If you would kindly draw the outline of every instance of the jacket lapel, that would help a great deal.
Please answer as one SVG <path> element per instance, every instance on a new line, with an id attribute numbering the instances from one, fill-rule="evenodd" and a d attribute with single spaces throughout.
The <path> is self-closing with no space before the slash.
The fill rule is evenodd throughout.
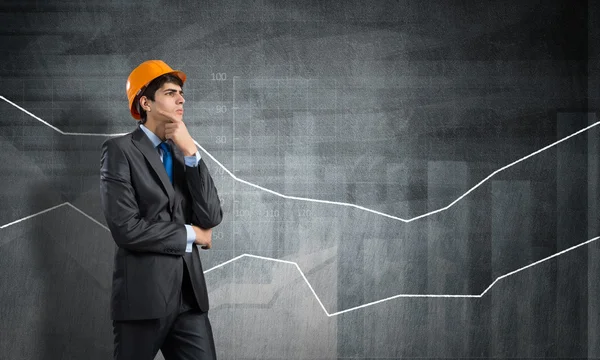
<path id="1" fill-rule="evenodd" d="M 173 205 L 174 205 L 175 192 L 173 186 L 170 181 L 163 164 L 160 159 L 158 152 L 141 128 L 139 126 L 132 134 L 132 140 L 134 144 L 140 151 L 146 159 L 160 179 L 161 184 L 169 199 L 169 209 L 172 214 Z M 175 161 L 174 166 L 175 168 Z"/>

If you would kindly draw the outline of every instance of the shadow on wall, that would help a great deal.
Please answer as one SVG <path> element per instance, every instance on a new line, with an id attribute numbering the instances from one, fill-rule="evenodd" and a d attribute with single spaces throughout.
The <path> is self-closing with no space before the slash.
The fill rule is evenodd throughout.
<path id="1" fill-rule="evenodd" d="M 25 285 L 32 278 L 36 279 L 34 292 L 25 293 L 26 309 L 38 313 L 34 329 L 37 334 L 37 340 L 26 336 L 16 340 L 28 343 L 28 354 L 22 358 L 35 359 L 106 359 L 112 357 L 112 328 L 109 305 L 114 246 L 109 232 L 70 206 L 66 205 L 33 219 L 29 232 L 20 246 L 22 250 L 19 255 L 23 262 L 30 264 L 23 279 Z M 67 136 L 51 130 L 52 144 L 52 172 L 49 176 L 52 189 L 61 193 L 62 200 L 74 204 L 79 202 L 99 204 L 99 169 L 100 147 L 105 138 L 97 137 Z M 93 106 L 92 100 L 84 100 L 65 112 L 67 119 L 62 123 L 79 123 L 77 117 L 81 116 L 80 106 L 86 109 Z M 96 126 L 91 132 L 105 133 L 109 119 L 104 118 L 102 112 L 85 113 L 86 120 L 93 124 L 105 124 L 103 128 Z M 28 200 L 33 208 L 40 208 L 44 205 L 36 203 L 43 197 L 41 191 L 47 184 L 41 183 L 30 190 Z M 104 218 L 96 218 L 99 222 L 104 222 Z M 84 126 L 81 132 L 88 132 Z M 89 179 L 96 178 L 95 182 Z"/>

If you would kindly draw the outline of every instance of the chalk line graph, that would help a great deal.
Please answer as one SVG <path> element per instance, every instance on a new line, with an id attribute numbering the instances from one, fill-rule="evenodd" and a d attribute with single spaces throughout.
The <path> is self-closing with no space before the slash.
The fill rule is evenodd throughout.
<path id="1" fill-rule="evenodd" d="M 295 267 L 310 290 L 326 316 L 333 317 L 396 299 L 403 298 L 482 298 L 498 281 L 559 256 L 600 239 L 600 235 L 584 242 L 570 247 L 559 252 L 505 274 L 497 277 L 484 291 L 479 294 L 399 294 L 339 311 L 330 313 L 325 307 L 315 290 L 300 267 L 296 262 L 244 253 L 204 271 L 204 275 L 234 262 L 244 258 L 250 258 L 291 265 Z M 69 202 L 66 202 L 0 226 L 0 230 L 65 206 L 70 207 L 109 232 L 111 230 L 107 227 Z"/>
<path id="2" fill-rule="evenodd" d="M 549 256 L 530 264 L 498 277 L 480 294 L 400 294 L 339 311 L 331 313 L 326 309 L 321 300 L 301 269 L 297 262 L 249 254 L 242 254 L 204 271 L 205 274 L 244 258 L 252 258 L 295 266 L 323 311 L 328 317 L 332 317 L 399 298 L 481 298 L 499 281 L 517 273 L 600 239 L 598 236 Z M 600 125 L 600 120 L 580 130 L 496 170 L 489 175 L 448 205 L 438 209 L 409 219 L 405 219 L 354 204 L 348 203 L 285 195 L 239 178 L 234 174 L 199 144 L 195 142 L 199 149 L 207 155 L 236 181 L 286 199 L 352 207 L 406 223 L 435 214 L 448 209 L 495 175 L 519 163 L 553 147 L 596 126 Z M 63 135 L 70 136 L 90 136 L 111 137 L 124 135 L 127 133 L 108 134 L 65 132 L 4 97 L 0 95 L 1 99 L 47 126 Z M 104 229 L 110 231 L 107 227 L 69 202 L 66 202 L 3 225 L 0 228 L 1 230 L 13 225 L 64 206 L 67 206 L 75 210 Z"/>
<path id="3" fill-rule="evenodd" d="M 468 190 L 463 194 L 449 204 L 440 208 L 420 215 L 412 218 L 406 219 L 365 207 L 356 204 L 303 197 L 286 195 L 239 178 L 214 157 L 211 153 L 204 149 L 199 143 L 194 140 L 197 147 L 210 158 L 231 177 L 236 181 L 282 198 L 293 200 L 356 208 L 357 209 L 402 222 L 407 223 L 439 213 L 448 209 L 457 203 L 497 174 L 517 164 L 543 152 L 573 137 L 583 133 L 599 125 L 600 125 L 600 120 L 563 138 L 506 165 L 496 170 Z M 56 127 L 1 95 L 1 99 L 47 126 L 63 135 L 70 136 L 88 136 L 111 137 L 126 135 L 127 133 L 104 134 L 90 133 L 65 132 Z"/>

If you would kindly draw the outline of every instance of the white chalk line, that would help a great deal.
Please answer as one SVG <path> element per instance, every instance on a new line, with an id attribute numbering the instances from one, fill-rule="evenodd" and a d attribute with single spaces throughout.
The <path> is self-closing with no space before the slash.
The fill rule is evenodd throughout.
<path id="1" fill-rule="evenodd" d="M 598 240 L 600 236 L 598 236 L 549 256 L 513 271 L 498 277 L 481 293 L 477 295 L 471 294 L 400 294 L 361 305 L 332 313 L 328 312 L 321 300 L 301 269 L 299 265 L 295 262 L 250 254 L 244 254 L 240 255 L 204 271 L 205 274 L 246 257 L 285 264 L 294 265 L 307 285 L 323 311 L 328 317 L 332 317 L 399 298 L 481 298 L 500 280 L 556 257 L 566 253 L 582 246 Z M 107 227 L 70 203 L 66 202 L 52 207 L 1 226 L 0 230 L 18 223 L 48 212 L 63 206 L 69 206 L 104 229 L 110 231 Z"/>
<path id="2" fill-rule="evenodd" d="M 201 146 L 198 142 L 194 141 L 197 147 L 216 163 L 220 167 L 235 180 L 239 182 L 282 198 L 294 200 L 350 207 L 369 212 L 378 215 L 407 223 L 447 210 L 462 199 L 467 195 L 479 187 L 493 176 L 521 162 L 555 146 L 596 126 L 600 125 L 600 121 L 578 131 L 544 147 L 509 164 L 495 171 L 486 177 L 455 200 L 446 206 L 430 212 L 408 219 L 401 218 L 396 216 L 358 205 L 349 203 L 293 196 L 286 195 L 239 178 L 228 169 L 211 154 Z M 2 96 L 0 98 L 15 107 L 63 135 L 80 136 L 92 136 L 111 137 L 124 135 L 128 133 L 109 134 L 87 133 L 64 132 L 40 118 L 34 114 Z"/>
<path id="3" fill-rule="evenodd" d="M 89 219 L 104 229 L 108 231 L 110 229 L 94 218 L 70 203 L 66 202 L 61 204 L 60 204 L 38 212 L 33 214 L 0 226 L 0 229 L 3 229 L 21 222 L 53 210 L 59 208 L 63 206 L 68 206 L 75 210 Z"/>

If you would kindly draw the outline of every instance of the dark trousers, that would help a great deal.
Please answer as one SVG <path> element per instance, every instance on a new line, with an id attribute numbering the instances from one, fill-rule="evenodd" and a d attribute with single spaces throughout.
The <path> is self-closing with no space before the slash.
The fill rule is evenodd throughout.
<path id="1" fill-rule="evenodd" d="M 125 321 L 113 321 L 114 345 L 114 360 L 153 360 L 160 348 L 165 360 L 216 360 L 216 354 L 211 326 L 206 312 L 201 312 L 194 297 L 187 268 L 184 264 L 184 274 L 179 309 L 165 317 L 156 319 Z"/>

